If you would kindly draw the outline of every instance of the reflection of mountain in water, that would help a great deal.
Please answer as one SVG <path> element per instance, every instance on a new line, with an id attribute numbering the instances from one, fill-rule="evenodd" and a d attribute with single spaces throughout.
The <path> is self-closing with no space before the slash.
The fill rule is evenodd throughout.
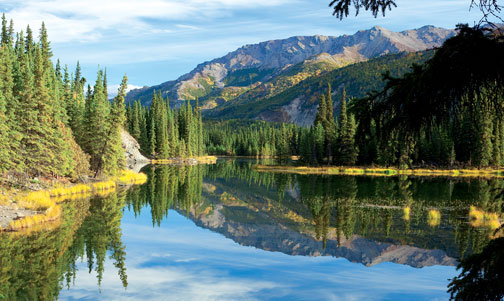
<path id="1" fill-rule="evenodd" d="M 251 168 L 253 161 L 221 161 L 212 166 L 199 166 L 178 168 L 166 166 L 147 169 L 149 180 L 147 184 L 129 192 L 128 201 L 137 215 L 146 204 L 150 208 L 154 224 L 159 224 L 167 215 L 170 208 L 190 218 L 199 226 L 218 232 L 242 245 L 293 255 L 342 257 L 369 266 L 384 262 L 392 262 L 418 267 L 437 265 L 454 265 L 458 259 L 474 252 L 478 252 L 489 242 L 491 230 L 470 225 L 467 218 L 470 204 L 489 211 L 500 213 L 502 201 L 494 202 L 496 192 L 503 188 L 503 181 L 479 179 L 464 180 L 401 177 L 383 178 L 339 176 L 295 175 L 259 173 Z"/>
<path id="2" fill-rule="evenodd" d="M 353 235 L 348 239 L 342 237 L 338 248 L 336 229 L 332 229 L 329 235 L 325 249 L 322 242 L 316 240 L 312 233 L 300 233 L 276 221 L 266 214 L 258 212 L 239 206 L 226 206 L 218 203 L 210 214 L 203 214 L 196 217 L 191 213 L 190 217 L 199 226 L 210 229 L 232 239 L 241 245 L 250 246 L 269 251 L 276 251 L 291 255 L 314 256 L 326 256 L 343 257 L 351 261 L 370 266 L 384 262 L 391 262 L 418 267 L 437 265 L 456 265 L 456 259 L 448 256 L 443 250 L 428 250 L 406 245 L 402 245 L 398 242 L 381 242 L 367 239 L 358 235 Z M 248 216 L 249 220 L 245 222 L 236 221 L 226 216 Z"/>

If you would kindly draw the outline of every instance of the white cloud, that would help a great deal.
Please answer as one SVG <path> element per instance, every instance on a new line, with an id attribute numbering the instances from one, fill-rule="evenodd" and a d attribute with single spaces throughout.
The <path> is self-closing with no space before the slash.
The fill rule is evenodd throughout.
<path id="1" fill-rule="evenodd" d="M 25 29 L 28 24 L 37 29 L 44 20 L 50 34 L 51 41 L 58 42 L 77 42 L 96 41 L 104 38 L 104 35 L 142 36 L 138 34 L 160 30 L 172 30 L 169 28 L 157 28 L 156 21 L 180 21 L 196 19 L 217 17 L 236 9 L 241 9 L 276 6 L 287 3 L 287 0 L 258 0 L 254 1 L 242 0 L 188 0 L 184 1 L 168 0 L 145 0 L 140 2 L 135 0 L 112 0 L 108 1 L 98 0 L 79 1 L 59 0 L 39 0 L 17 1 L 8 0 L 1 3 L 0 10 L 7 11 L 7 16 L 15 21 L 16 30 Z M 185 24 L 172 27 L 181 29 L 198 28 Z"/>
<path id="2" fill-rule="evenodd" d="M 113 271 L 104 273 L 101 292 L 99 298 L 105 300 L 136 300 L 140 299 L 147 300 L 220 300 L 255 299 L 252 294 L 262 290 L 276 288 L 280 286 L 274 282 L 241 279 L 206 271 L 193 271 L 175 267 L 162 267 L 146 268 L 128 267 L 128 286 L 126 291 L 114 272 L 114 266 L 108 261 L 105 267 L 105 271 Z M 84 264 L 79 264 L 79 271 L 75 282 L 76 286 L 70 290 L 62 290 L 59 298 L 68 299 L 95 298 L 97 289 L 96 273 L 88 273 Z"/>
<path id="3" fill-rule="evenodd" d="M 119 84 L 109 84 L 107 87 L 107 92 L 109 97 L 115 97 L 118 93 Z M 142 88 L 142 86 L 140 86 L 128 84 L 127 88 L 127 92 L 128 92 L 134 89 Z"/>

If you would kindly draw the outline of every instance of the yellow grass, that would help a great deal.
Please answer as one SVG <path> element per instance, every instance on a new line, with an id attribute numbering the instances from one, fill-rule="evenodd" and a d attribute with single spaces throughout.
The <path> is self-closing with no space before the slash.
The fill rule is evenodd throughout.
<path id="1" fill-rule="evenodd" d="M 474 227 L 485 227 L 494 230 L 498 228 L 501 224 L 499 219 L 499 215 L 496 213 L 487 212 L 478 208 L 474 206 L 470 206 L 469 217 L 470 221 L 470 225 Z"/>
<path id="2" fill-rule="evenodd" d="M 10 204 L 9 197 L 6 195 L 0 194 L 0 205 L 8 205 Z"/>
<path id="3" fill-rule="evenodd" d="M 147 177 L 145 174 L 141 173 L 136 173 L 132 171 L 128 170 L 123 170 L 120 175 L 116 178 L 116 181 L 120 184 L 142 184 L 146 182 L 147 181 Z"/>
<path id="4" fill-rule="evenodd" d="M 55 205 L 54 201 L 51 200 L 49 192 L 45 191 L 38 191 L 34 192 L 31 192 L 27 194 L 20 196 L 16 198 L 16 202 L 18 205 L 20 207 L 32 210 L 44 210 L 51 207 Z"/>
<path id="5" fill-rule="evenodd" d="M 411 212 L 409 205 L 408 207 L 404 207 L 403 210 L 403 218 L 405 221 L 409 221 L 410 219 L 410 210 Z"/>
<path id="6" fill-rule="evenodd" d="M 116 182 L 112 180 L 109 180 L 109 181 L 93 183 L 92 185 L 93 189 L 99 192 L 102 191 L 111 190 L 115 190 L 116 186 Z"/>
<path id="7" fill-rule="evenodd" d="M 108 181 L 93 183 L 88 185 L 84 184 L 79 184 L 67 187 L 57 187 L 47 191 L 39 191 L 22 194 L 14 199 L 18 207 L 42 212 L 34 215 L 11 221 L 7 229 L 0 228 L 0 231 L 5 230 L 11 230 L 27 232 L 31 233 L 31 231 L 24 231 L 29 228 L 38 229 L 42 229 L 45 227 L 34 227 L 37 225 L 58 220 L 62 212 L 61 207 L 56 204 L 68 200 L 86 198 L 92 194 L 100 196 L 104 196 L 115 191 L 117 183 L 122 184 L 141 184 L 147 182 L 147 178 L 146 174 L 123 170 L 120 175 Z M 9 202 L 8 197 L 0 193 L 0 204 Z"/>
<path id="8" fill-rule="evenodd" d="M 78 184 L 68 187 L 62 187 L 53 189 L 49 191 L 51 197 L 70 196 L 68 195 L 83 194 L 88 193 L 91 191 L 91 187 L 87 185 L 83 184 Z"/>
<path id="9" fill-rule="evenodd" d="M 194 159 L 199 162 L 197 163 L 200 164 L 215 164 L 217 160 L 217 156 L 201 156 L 197 157 L 191 157 L 178 159 L 174 160 L 170 159 L 153 159 L 151 160 L 151 164 L 168 164 L 179 163 L 187 160 Z"/>
<path id="10" fill-rule="evenodd" d="M 434 227 L 438 226 L 440 223 L 441 219 L 441 215 L 439 211 L 434 209 L 430 209 L 428 213 L 428 222 L 429 226 Z"/>
<path id="11" fill-rule="evenodd" d="M 260 165 L 255 165 L 254 169 L 263 172 L 296 173 L 294 174 L 323 174 L 346 175 L 354 175 L 381 176 L 409 175 L 420 176 L 426 176 L 430 177 L 434 176 L 453 177 L 479 177 L 504 178 L 504 171 L 499 170 L 487 169 L 413 169 L 380 168 L 339 167 L 338 166 L 324 167 L 292 166 Z"/>
<path id="12" fill-rule="evenodd" d="M 61 219 L 57 218 L 59 219 L 53 220 L 52 220 L 30 226 L 27 228 L 10 229 L 6 229 L 6 230 L 14 231 L 9 234 L 12 235 L 18 236 L 23 235 L 28 235 L 41 231 L 49 231 L 53 230 L 57 228 L 61 225 Z"/>
<path id="13" fill-rule="evenodd" d="M 37 214 L 32 216 L 28 216 L 21 219 L 14 220 L 9 223 L 8 230 L 18 230 L 24 228 L 28 228 L 33 226 L 39 224 L 46 222 L 55 220 L 59 218 L 61 214 L 61 205 L 55 205 L 55 206 L 48 208 L 45 213 L 41 214 Z"/>

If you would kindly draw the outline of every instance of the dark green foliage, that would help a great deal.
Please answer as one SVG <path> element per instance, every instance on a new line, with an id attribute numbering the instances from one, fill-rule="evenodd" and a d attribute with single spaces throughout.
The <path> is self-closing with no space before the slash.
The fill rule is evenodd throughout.
<path id="1" fill-rule="evenodd" d="M 231 72 L 225 77 L 224 84 L 227 86 L 248 86 L 268 75 L 272 73 L 272 70 L 266 69 L 251 68 L 249 69 L 242 69 Z"/>
<path id="2" fill-rule="evenodd" d="M 93 91 L 89 88 L 86 100 L 83 93 L 85 79 L 81 77 L 80 67 L 78 62 L 74 78 L 70 78 L 66 64 L 63 70 L 59 59 L 54 67 L 51 60 L 52 53 L 45 24 L 40 27 L 39 42 L 34 41 L 31 29 L 27 27 L 26 40 L 22 31 L 17 35 L 15 42 L 12 21 L 9 28 L 4 15 L 2 22 L 2 42 L 0 50 L 0 142 L 2 146 L 0 153 L 0 173 L 15 171 L 24 173 L 30 176 L 68 176 L 74 178 L 87 174 L 89 165 L 96 173 L 101 172 L 108 175 L 115 175 L 122 167 L 123 153 L 121 139 L 119 130 L 124 122 L 124 106 L 125 80 L 121 88 L 120 94 L 111 107 L 104 91 L 104 80 L 100 71 Z"/>
<path id="3" fill-rule="evenodd" d="M 281 160 L 285 160 L 289 156 L 299 154 L 299 135 L 301 128 L 291 124 L 275 124 L 261 121 L 231 120 L 221 122 L 209 121 L 204 124 L 205 129 L 203 138 L 207 153 L 215 155 L 231 155 L 261 157 L 279 156 Z"/>
<path id="4" fill-rule="evenodd" d="M 384 17 L 386 11 L 396 7 L 395 1 L 391 0 L 336 0 L 332 0 L 328 5 L 334 8 L 333 15 L 334 15 L 341 20 L 345 17 L 348 17 L 351 8 L 354 7 L 356 16 L 358 14 L 360 9 L 370 10 L 375 18 L 380 11 Z"/>
<path id="5" fill-rule="evenodd" d="M 446 42 L 425 65 L 413 65 L 413 71 L 400 78 L 393 78 L 388 74 L 384 75 L 388 81 L 386 86 L 381 92 L 371 93 L 368 97 L 354 101 L 352 111 L 358 119 L 357 139 L 359 145 L 365 145 L 377 136 L 379 160 L 367 159 L 380 164 L 406 166 L 413 164 L 422 164 L 451 165 L 455 162 L 480 167 L 501 166 L 502 139 L 501 120 L 504 112 L 502 108 L 504 87 L 504 62 L 499 54 L 504 51 L 500 38 L 476 28 L 458 26 L 459 34 Z M 376 135 L 370 136 L 372 122 Z"/>
<path id="6" fill-rule="evenodd" d="M 461 262 L 456 269 L 462 269 L 460 275 L 452 279 L 448 287 L 448 291 L 451 295 L 451 299 L 456 300 L 502 300 L 504 297 L 504 251 L 504 238 L 496 238 L 488 243 L 481 253 L 472 255 Z"/>
<path id="7" fill-rule="evenodd" d="M 190 102 L 178 109 L 172 109 L 170 108 L 168 99 L 163 99 L 160 90 L 157 94 L 154 90 L 151 106 L 147 107 L 141 105 L 140 101 L 135 101 L 132 107 L 128 105 L 127 120 L 127 127 L 133 136 L 139 140 L 142 152 L 153 158 L 160 159 L 167 159 L 171 157 L 191 157 L 202 156 L 204 153 L 204 148 L 203 127 L 200 108 L 196 99 L 196 108 L 191 107 Z"/>

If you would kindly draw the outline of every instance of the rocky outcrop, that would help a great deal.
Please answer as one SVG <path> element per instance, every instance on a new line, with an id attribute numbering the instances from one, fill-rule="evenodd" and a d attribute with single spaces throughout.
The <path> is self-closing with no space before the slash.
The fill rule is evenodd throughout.
<path id="1" fill-rule="evenodd" d="M 142 155 L 140 152 L 140 145 L 126 130 L 122 129 L 121 133 L 122 145 L 124 149 L 124 153 L 126 160 L 127 168 L 136 172 L 139 172 L 142 167 L 150 163 L 150 160 Z"/>

